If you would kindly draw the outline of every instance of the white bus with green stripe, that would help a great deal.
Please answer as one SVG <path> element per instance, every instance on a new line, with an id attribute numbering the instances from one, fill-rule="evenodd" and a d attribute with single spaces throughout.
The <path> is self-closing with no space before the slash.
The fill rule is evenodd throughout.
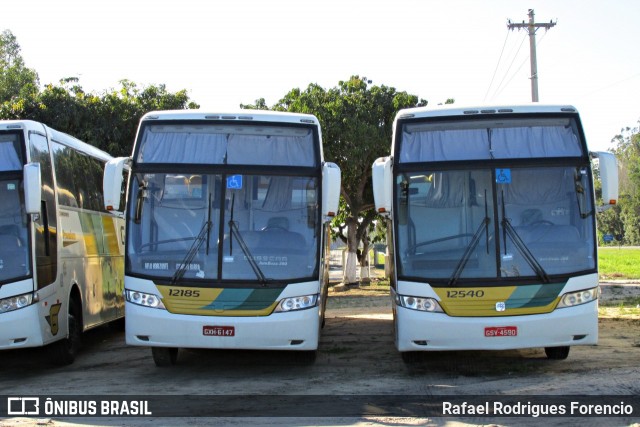
<path id="1" fill-rule="evenodd" d="M 72 363 L 80 346 L 83 331 L 122 318 L 124 314 L 123 286 L 124 276 L 124 221 L 122 217 L 103 208 L 102 179 L 105 163 L 112 159 L 110 155 L 86 143 L 34 121 L 0 121 L 0 252 L 0 349 L 4 350 L 51 345 L 50 357 L 53 363 L 64 364 Z"/>
<path id="2" fill-rule="evenodd" d="M 543 347 L 549 359 L 567 358 L 571 346 L 596 344 L 598 336 L 598 279 L 596 211 L 617 203 L 617 169 L 615 157 L 610 153 L 592 153 L 588 151 L 578 112 L 573 106 L 533 105 L 478 108 L 421 108 L 401 110 L 395 118 L 391 156 L 378 159 L 373 166 L 374 195 L 378 212 L 388 218 L 388 242 L 391 270 L 391 289 L 396 345 L 406 361 L 414 360 L 421 351 L 456 350 L 492 350 Z M 594 158 L 598 159 L 604 205 L 596 208 L 592 164 Z"/>
<path id="3" fill-rule="evenodd" d="M 340 187 L 340 170 L 335 164 L 324 162 L 319 121 L 312 115 L 258 111 L 219 113 L 186 110 L 151 112 L 142 118 L 131 158 L 115 159 L 105 170 L 106 205 L 115 210 L 123 165 L 130 165 L 132 174 L 128 187 L 126 263 L 125 272 L 126 342 L 131 345 L 151 347 L 154 361 L 159 366 L 175 364 L 179 348 L 295 350 L 307 360 L 315 357 L 327 299 L 329 264 L 329 222 L 337 212 Z"/>

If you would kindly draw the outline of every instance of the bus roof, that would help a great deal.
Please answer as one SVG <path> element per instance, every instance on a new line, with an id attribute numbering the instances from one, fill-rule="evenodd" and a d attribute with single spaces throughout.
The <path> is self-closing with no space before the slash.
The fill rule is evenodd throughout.
<path id="1" fill-rule="evenodd" d="M 395 119 L 437 117 L 466 116 L 472 116 L 496 114 L 539 113 L 578 113 L 577 109 L 570 105 L 558 105 L 530 103 L 532 104 L 510 105 L 467 106 L 456 106 L 452 104 L 434 107 L 418 107 L 399 110 Z"/>
<path id="2" fill-rule="evenodd" d="M 319 125 L 319 121 L 314 115 L 308 114 L 262 110 L 253 110 L 217 111 L 197 110 L 179 110 L 153 111 L 146 114 L 142 117 L 141 121 L 154 120 L 209 120 L 213 121 L 218 120 L 231 121 L 235 120 L 242 121 L 263 121 L 279 123 L 301 123 Z"/>
<path id="3" fill-rule="evenodd" d="M 106 161 L 110 160 L 112 156 L 106 152 L 92 145 L 82 141 L 70 135 L 52 128 L 40 122 L 29 120 L 2 120 L 0 123 L 0 130 L 14 130 L 19 129 L 25 131 L 30 131 L 48 134 L 48 137 L 57 142 L 68 146 L 78 151 L 99 159 Z"/>

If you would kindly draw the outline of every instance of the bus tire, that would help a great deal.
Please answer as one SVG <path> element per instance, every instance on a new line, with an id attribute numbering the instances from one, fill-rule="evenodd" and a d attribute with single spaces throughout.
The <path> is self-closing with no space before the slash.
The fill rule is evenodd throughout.
<path id="1" fill-rule="evenodd" d="M 177 361 L 178 348 L 163 347 L 151 347 L 153 359 L 157 367 L 166 367 L 175 365 Z"/>
<path id="2" fill-rule="evenodd" d="M 79 308 L 77 303 L 72 299 L 70 301 L 68 317 L 68 337 L 56 342 L 52 346 L 52 360 L 55 365 L 68 365 L 74 362 L 76 356 L 81 346 L 82 336 L 82 322 Z"/>
<path id="3" fill-rule="evenodd" d="M 564 360 L 569 356 L 570 346 L 562 346 L 560 347 L 545 347 L 545 353 L 548 359 L 555 360 Z"/>
<path id="4" fill-rule="evenodd" d="M 401 352 L 401 356 L 405 364 L 414 364 L 420 361 L 421 359 L 421 353 L 416 351 L 407 351 L 405 352 Z"/>
<path id="5" fill-rule="evenodd" d="M 306 351 L 296 351 L 295 358 L 296 361 L 301 364 L 306 365 L 311 365 L 315 363 L 317 356 L 317 350 L 310 350 Z"/>

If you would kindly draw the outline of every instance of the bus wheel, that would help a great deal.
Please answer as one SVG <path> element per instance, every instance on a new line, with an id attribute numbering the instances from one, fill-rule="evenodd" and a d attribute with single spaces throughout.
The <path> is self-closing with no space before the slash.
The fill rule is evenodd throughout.
<path id="1" fill-rule="evenodd" d="M 421 353 L 416 351 L 408 351 L 404 352 L 401 352 L 401 356 L 403 360 L 406 364 L 414 364 L 420 361 L 421 359 Z"/>
<path id="2" fill-rule="evenodd" d="M 151 347 L 154 363 L 159 367 L 164 367 L 171 366 L 176 364 L 178 352 L 178 348 L 158 347 Z"/>
<path id="3" fill-rule="evenodd" d="M 67 365 L 72 364 L 81 346 L 82 332 L 82 323 L 78 305 L 76 304 L 74 300 L 71 300 L 68 316 L 68 337 L 61 340 L 53 344 L 52 359 L 54 364 L 59 365 Z"/>
<path id="4" fill-rule="evenodd" d="M 314 364 L 317 356 L 317 352 L 316 350 L 312 350 L 310 351 L 296 351 L 295 358 L 296 361 L 301 364 L 306 365 L 310 365 Z"/>
<path id="5" fill-rule="evenodd" d="M 561 347 L 545 347 L 545 352 L 548 359 L 555 360 L 563 360 L 567 358 L 570 350 L 570 346 L 563 346 Z"/>

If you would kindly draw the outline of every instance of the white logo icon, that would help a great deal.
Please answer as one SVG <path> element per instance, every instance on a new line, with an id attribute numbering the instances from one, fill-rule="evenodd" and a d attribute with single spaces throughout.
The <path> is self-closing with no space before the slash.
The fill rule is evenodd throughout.
<path id="1" fill-rule="evenodd" d="M 39 415 L 39 397 L 8 397 L 8 406 L 7 415 Z"/>

